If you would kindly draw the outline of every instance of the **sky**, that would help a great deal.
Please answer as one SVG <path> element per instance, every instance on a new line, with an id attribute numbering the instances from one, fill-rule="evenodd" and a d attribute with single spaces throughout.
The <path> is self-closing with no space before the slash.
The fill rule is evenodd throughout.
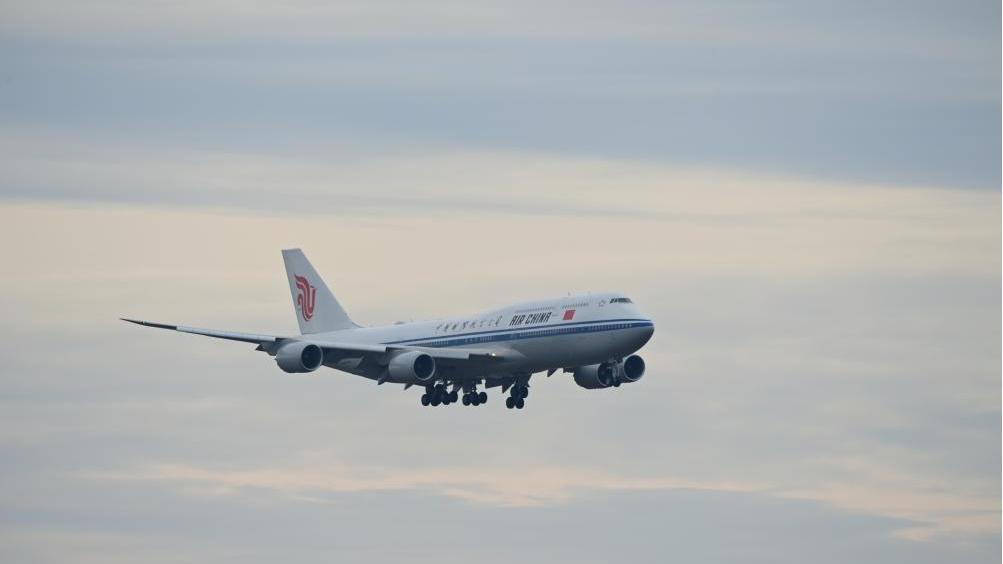
<path id="1" fill-rule="evenodd" d="M 522 561 L 527 562 L 996 562 L 1001 550 L 1001 63 L 999 2 L 700 2 L 72 2 L 0 0 L 0 349 L 0 560 L 14 562 Z M 260 333 L 293 334 L 297 329 L 278 250 L 301 246 L 355 320 L 366 325 L 467 314 L 523 300 L 588 291 L 622 291 L 656 322 L 643 380 L 612 390 L 582 390 L 565 374 L 535 376 L 526 410 L 506 411 L 498 393 L 480 408 L 421 408 L 418 394 L 328 370 L 291 376 L 248 345 L 143 329 L 117 321 L 120 316 Z"/>

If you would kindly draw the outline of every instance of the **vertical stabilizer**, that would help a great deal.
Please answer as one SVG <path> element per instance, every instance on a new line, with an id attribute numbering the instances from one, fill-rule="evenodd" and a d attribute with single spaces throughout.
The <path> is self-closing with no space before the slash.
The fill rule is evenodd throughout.
<path id="1" fill-rule="evenodd" d="M 283 258 L 293 301 L 301 334 L 309 334 L 355 328 L 359 327 L 349 317 L 330 290 L 300 249 L 288 249 L 282 251 Z"/>

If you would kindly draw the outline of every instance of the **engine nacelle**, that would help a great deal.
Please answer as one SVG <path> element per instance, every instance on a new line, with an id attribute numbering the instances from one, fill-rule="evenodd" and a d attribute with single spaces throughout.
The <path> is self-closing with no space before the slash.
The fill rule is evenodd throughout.
<path id="1" fill-rule="evenodd" d="M 609 387 L 613 385 L 615 380 L 616 365 L 611 363 L 594 364 L 575 368 L 573 373 L 574 381 L 581 387 L 588 389 L 600 389 Z"/>
<path id="2" fill-rule="evenodd" d="M 640 356 L 632 355 L 620 363 L 606 363 L 577 367 L 574 371 L 574 380 L 581 387 L 588 389 L 600 389 L 638 381 L 643 375 L 645 371 L 645 362 Z"/>
<path id="3" fill-rule="evenodd" d="M 397 381 L 416 381 L 422 383 L 429 382 L 434 377 L 436 369 L 436 364 L 434 358 L 427 354 L 417 351 L 408 351 L 395 356 L 389 361 L 388 369 L 390 376 Z"/>
<path id="4" fill-rule="evenodd" d="M 632 383 L 638 381 L 643 375 L 645 371 L 645 362 L 639 355 L 633 355 L 624 360 L 620 368 L 618 376 L 622 382 Z"/>
<path id="5" fill-rule="evenodd" d="M 280 347 L 275 355 L 275 359 L 279 367 L 284 371 L 290 373 L 295 373 L 312 372 L 318 368 L 323 364 L 324 356 L 323 351 L 318 345 L 305 342 L 291 342 Z"/>

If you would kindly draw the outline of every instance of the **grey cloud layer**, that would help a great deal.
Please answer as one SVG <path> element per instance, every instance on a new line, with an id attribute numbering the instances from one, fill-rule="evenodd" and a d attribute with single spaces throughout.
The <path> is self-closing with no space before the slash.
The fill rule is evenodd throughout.
<path id="1" fill-rule="evenodd" d="M 462 8 L 454 4 L 417 9 L 399 3 L 346 9 L 304 5 L 296 9 L 266 3 L 228 10 L 169 4 L 152 11 L 76 9 L 70 4 L 19 6 L 0 40 L 0 68 L 9 79 L 0 93 L 0 115 L 9 126 L 60 130 L 160 149 L 175 147 L 295 152 L 334 142 L 393 151 L 420 151 L 429 147 L 519 150 L 732 167 L 904 184 L 944 184 L 954 187 L 996 187 L 999 182 L 999 30 L 983 24 L 999 18 L 999 7 L 983 2 L 950 5 L 914 2 L 906 12 L 895 4 L 781 5 L 639 3 L 631 7 L 603 4 Z M 306 27 L 278 25 L 285 18 L 307 20 Z"/>
<path id="2" fill-rule="evenodd" d="M 302 559 L 319 550 L 376 561 L 402 550 L 429 551 L 441 543 L 411 524 L 463 519 L 482 532 L 450 546 L 460 560 L 480 546 L 504 556 L 512 539 L 529 536 L 536 516 L 558 529 L 526 550 L 541 560 L 583 558 L 566 534 L 598 539 L 588 550 L 599 558 L 625 549 L 637 559 L 658 558 L 670 547 L 703 562 L 725 558 L 717 549 L 774 560 L 781 546 L 791 555 L 838 545 L 865 561 L 908 561 L 920 553 L 932 560 L 980 561 L 999 547 L 999 317 L 996 194 L 963 191 L 861 190 L 855 187 L 778 188 L 770 200 L 741 201 L 742 184 L 711 192 L 693 176 L 687 191 L 626 192 L 656 211 L 665 205 L 698 212 L 721 200 L 746 213 L 726 222 L 490 214 L 470 218 L 293 214 L 276 217 L 119 207 L 5 206 L 2 220 L 16 237 L 5 237 L 2 250 L 11 261 L 3 279 L 3 453 L 5 528 L 27 555 L 61 554 L 79 548 L 99 559 L 113 547 L 171 546 L 204 557 L 234 552 L 264 558 L 314 527 L 299 520 L 322 517 L 337 532 L 344 507 L 366 506 L 392 537 L 351 535 L 366 546 L 360 554 L 337 533 L 307 542 Z M 658 336 L 646 352 L 652 371 L 642 384 L 605 395 L 576 389 L 565 377 L 541 378 L 534 388 L 534 408 L 515 420 L 507 410 L 420 410 L 413 395 L 334 373 L 290 378 L 246 346 L 136 329 L 113 319 L 121 313 L 195 324 L 281 332 L 294 326 L 278 258 L 266 251 L 280 242 L 331 241 L 306 247 L 357 319 L 373 322 L 467 311 L 486 303 L 562 292 L 569 284 L 626 290 L 658 321 Z M 432 249 L 444 240 L 466 263 L 455 271 L 421 268 L 426 252 L 399 253 L 404 238 L 411 249 Z M 831 213 L 824 221 L 755 220 L 756 213 L 822 202 Z M 604 515 L 638 515 L 633 535 L 609 535 Z M 268 534 L 253 533 L 259 521 L 288 516 Z M 187 512 L 209 515 L 204 526 L 173 521 Z M 483 532 L 492 522 L 510 532 L 496 537 Z M 257 537 L 250 547 L 238 543 L 242 533 Z M 94 509 L 88 499 L 117 500 Z M 713 546 L 680 538 L 719 539 Z"/>

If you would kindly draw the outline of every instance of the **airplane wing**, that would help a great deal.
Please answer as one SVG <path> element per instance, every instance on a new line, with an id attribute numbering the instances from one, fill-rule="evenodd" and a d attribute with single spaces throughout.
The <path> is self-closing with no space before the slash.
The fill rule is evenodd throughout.
<path id="1" fill-rule="evenodd" d="M 273 356 L 285 341 L 306 341 L 317 345 L 324 350 L 325 364 L 340 369 L 373 378 L 381 378 L 385 372 L 385 367 L 395 352 L 415 350 L 426 353 L 437 360 L 437 368 L 454 373 L 465 372 L 506 359 L 504 355 L 495 350 L 460 348 L 443 348 L 325 341 L 320 339 L 312 339 L 307 336 L 299 336 L 294 338 L 199 328 L 145 321 L 127 318 L 120 318 L 124 321 L 144 326 L 223 339 L 258 344 L 258 350 L 265 351 Z"/>
<path id="2" fill-rule="evenodd" d="M 307 339 L 323 349 L 325 364 L 334 368 L 371 378 L 383 383 L 388 377 L 386 369 L 390 359 L 397 353 L 407 351 L 419 351 L 430 355 L 436 360 L 436 373 L 449 377 L 457 377 L 472 376 L 483 372 L 492 365 L 505 359 L 505 355 L 498 351 L 483 349 L 424 347 L 398 345 L 370 344 L 330 342 Z M 271 345 L 276 349 L 281 345 Z"/>
<path id="3" fill-rule="evenodd" d="M 121 320 L 139 325 L 156 328 L 172 330 L 180 332 L 208 336 L 223 339 L 253 343 L 261 345 L 278 342 L 281 337 L 227 331 L 223 331 L 151 322 L 126 318 L 120 318 Z"/>

